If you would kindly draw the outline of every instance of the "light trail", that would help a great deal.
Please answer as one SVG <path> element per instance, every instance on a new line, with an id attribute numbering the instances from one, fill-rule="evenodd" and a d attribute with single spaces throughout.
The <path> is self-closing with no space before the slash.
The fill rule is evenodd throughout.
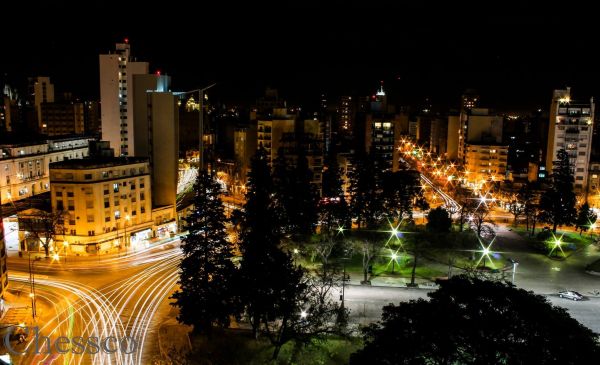
<path id="1" fill-rule="evenodd" d="M 439 196 L 441 196 L 447 206 L 452 206 L 453 210 L 458 211 L 461 209 L 461 205 L 460 205 L 453 199 L 447 194 L 440 189 L 428 178 L 423 174 L 421 172 L 420 175 L 421 180 L 431 187 Z"/>
<path id="2" fill-rule="evenodd" d="M 181 256 L 180 249 L 171 249 L 160 252 L 154 252 L 138 257 L 139 261 L 131 264 L 149 265 L 133 275 L 96 289 L 90 286 L 77 282 L 54 277 L 50 278 L 36 278 L 36 288 L 39 292 L 38 299 L 44 299 L 54 307 L 54 317 L 39 329 L 46 336 L 56 337 L 68 335 L 75 336 L 104 338 L 111 336 L 122 338 L 128 335 L 135 339 L 139 346 L 137 352 L 130 354 L 115 353 L 109 354 L 103 352 L 93 355 L 35 355 L 30 363 L 95 364 L 146 364 L 143 357 L 151 321 L 160 305 L 173 290 L 178 278 L 178 266 Z M 28 277 L 10 274 L 10 280 L 14 282 L 28 283 Z M 33 353 L 31 339 L 26 348 Z"/>

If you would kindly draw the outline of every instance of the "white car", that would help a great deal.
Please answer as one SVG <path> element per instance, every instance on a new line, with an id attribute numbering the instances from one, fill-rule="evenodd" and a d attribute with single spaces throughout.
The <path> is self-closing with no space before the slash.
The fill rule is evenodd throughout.
<path id="1" fill-rule="evenodd" d="M 564 298 L 571 299 L 574 301 L 581 300 L 585 297 L 579 293 L 574 291 L 562 291 L 558 293 L 560 298 Z"/>

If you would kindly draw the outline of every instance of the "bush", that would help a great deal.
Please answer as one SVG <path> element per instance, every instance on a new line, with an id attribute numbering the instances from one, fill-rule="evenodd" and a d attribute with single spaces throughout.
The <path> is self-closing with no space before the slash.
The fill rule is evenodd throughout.
<path id="1" fill-rule="evenodd" d="M 546 230 L 544 230 L 537 233 L 536 238 L 541 241 L 545 241 L 550 239 L 551 237 L 552 239 L 552 231 Z"/>

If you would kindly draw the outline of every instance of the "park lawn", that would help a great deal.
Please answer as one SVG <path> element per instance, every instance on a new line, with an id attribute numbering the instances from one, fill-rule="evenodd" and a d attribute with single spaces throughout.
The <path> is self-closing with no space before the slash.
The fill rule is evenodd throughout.
<path id="1" fill-rule="evenodd" d="M 536 233 L 532 238 L 523 226 L 519 226 L 517 227 L 513 227 L 513 230 L 524 238 L 528 243 L 530 245 L 539 252 L 547 255 L 553 258 L 564 258 L 569 256 L 576 251 L 585 247 L 594 242 L 594 238 L 590 234 L 584 232 L 581 236 L 578 232 L 557 230 L 556 234 L 545 241 L 537 238 L 537 236 L 541 231 L 536 230 Z M 562 242 L 561 246 L 562 250 L 558 249 L 554 249 L 554 236 Z"/>
<path id="2" fill-rule="evenodd" d="M 246 364 L 254 365 L 269 364 L 316 364 L 331 365 L 348 363 L 350 354 L 362 348 L 362 340 L 355 338 L 344 338 L 332 336 L 323 341 L 313 341 L 309 345 L 296 348 L 294 342 L 289 342 L 282 347 L 277 360 L 272 361 L 273 347 L 267 339 L 262 337 L 257 340 L 253 339 L 249 330 L 217 330 L 209 339 L 205 336 L 191 336 L 193 350 L 190 364 L 225 364 L 229 365 Z"/>

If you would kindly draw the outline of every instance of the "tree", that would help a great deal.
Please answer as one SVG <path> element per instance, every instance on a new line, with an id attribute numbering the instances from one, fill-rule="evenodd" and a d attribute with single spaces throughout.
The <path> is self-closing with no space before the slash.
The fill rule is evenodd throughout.
<path id="1" fill-rule="evenodd" d="M 64 211 L 58 210 L 51 212 L 35 209 L 30 209 L 23 212 L 19 213 L 19 220 L 27 229 L 31 238 L 38 244 L 44 248 L 45 256 L 48 259 L 50 246 L 54 242 L 56 242 L 58 235 L 65 235 L 64 228 L 64 220 L 69 217 Z M 75 216 L 71 218 L 75 221 Z"/>
<path id="2" fill-rule="evenodd" d="M 518 218 L 522 215 L 524 214 L 525 208 L 524 202 L 519 195 L 520 194 L 513 194 L 510 199 L 508 204 L 509 208 L 509 211 L 514 217 L 513 225 L 517 225 Z"/>
<path id="3" fill-rule="evenodd" d="M 343 333 L 343 329 L 338 324 L 336 320 L 340 315 L 347 316 L 347 311 L 343 310 L 338 302 L 333 299 L 340 286 L 341 278 L 338 271 L 332 270 L 332 266 L 323 266 L 310 275 L 304 275 L 299 284 L 298 289 L 292 292 L 282 292 L 282 299 L 278 302 L 279 308 L 279 317 L 267 327 L 269 339 L 274 346 L 273 359 L 277 358 L 282 346 L 291 340 L 296 344 L 292 362 L 298 363 L 297 357 L 301 346 L 310 344 L 313 340 L 323 340 L 327 335 Z"/>
<path id="4" fill-rule="evenodd" d="M 470 192 L 466 189 L 458 187 L 455 194 L 456 198 L 456 201 L 460 206 L 457 212 L 456 212 L 459 216 L 459 232 L 463 231 L 464 224 L 468 216 L 473 213 L 477 206 L 475 202 L 472 198 Z"/>
<path id="5" fill-rule="evenodd" d="M 426 227 L 428 232 L 439 233 L 444 233 L 449 232 L 452 224 L 452 221 L 447 211 L 441 207 L 433 209 L 428 213 L 427 218 L 428 222 Z"/>
<path id="6" fill-rule="evenodd" d="M 283 148 L 280 148 L 273 165 L 273 179 L 275 198 L 274 199 L 283 233 L 287 233 L 299 236 L 307 236 L 313 233 L 318 219 L 317 212 L 318 194 L 312 182 L 312 172 L 308 166 L 308 161 L 302 149 L 298 149 L 295 166 L 290 168 L 289 163 L 284 154 Z"/>
<path id="7" fill-rule="evenodd" d="M 382 197 L 384 204 L 386 214 L 393 220 L 399 221 L 404 217 L 412 219 L 413 208 L 417 199 L 423 200 L 423 196 L 421 187 L 419 183 L 419 174 L 414 171 L 403 170 L 405 171 L 389 172 L 383 175 L 382 193 Z"/>
<path id="8" fill-rule="evenodd" d="M 597 216 L 590 208 L 587 202 L 580 207 L 577 217 L 576 222 L 576 226 L 579 230 L 581 235 L 583 231 L 586 231 L 596 222 Z"/>
<path id="9" fill-rule="evenodd" d="M 351 186 L 350 187 L 352 198 L 350 208 L 352 216 L 357 220 L 358 227 L 376 228 L 382 219 L 384 208 L 378 180 L 378 174 L 375 168 L 374 157 L 374 153 L 366 155 L 362 155 L 355 166 L 354 170 L 350 175 Z"/>
<path id="10" fill-rule="evenodd" d="M 179 308 L 180 312 L 177 318 L 180 322 L 194 326 L 194 332 L 210 333 L 213 323 L 226 328 L 229 324 L 230 316 L 236 313 L 235 298 L 233 287 L 233 282 L 235 275 L 235 268 L 231 260 L 233 256 L 232 248 L 226 237 L 224 209 L 220 198 L 221 188 L 215 178 L 204 171 L 201 171 L 194 186 L 193 210 L 189 216 L 184 219 L 189 233 L 182 241 L 183 258 L 180 263 L 179 280 L 180 289 L 173 294 L 175 300 L 173 304 Z"/>
<path id="11" fill-rule="evenodd" d="M 349 228 L 351 223 L 350 218 L 350 211 L 343 192 L 342 185 L 341 170 L 338 164 L 337 157 L 332 147 L 325 162 L 322 175 L 322 197 L 319 203 L 319 213 L 321 225 L 321 232 L 336 232 L 340 228 L 346 227 Z"/>
<path id="12" fill-rule="evenodd" d="M 318 218 L 317 206 L 318 202 L 318 193 L 315 187 L 312 183 L 313 172 L 309 169 L 308 160 L 303 149 L 299 148 L 297 154 L 296 165 L 292 173 L 293 178 L 292 189 L 290 192 L 291 204 L 288 209 L 288 213 L 293 229 L 292 233 L 297 235 L 306 237 L 314 233 Z"/>
<path id="13" fill-rule="evenodd" d="M 355 233 L 356 240 L 355 238 L 354 244 L 357 250 L 362 253 L 362 262 L 363 280 L 360 284 L 370 284 L 369 276 L 370 272 L 370 267 L 373 260 L 379 253 L 385 244 L 385 241 L 381 239 L 377 235 L 370 232 L 363 231 L 359 231 Z"/>
<path id="14" fill-rule="evenodd" d="M 571 317 L 565 309 L 552 306 L 544 297 L 516 288 L 511 284 L 494 281 L 487 281 L 461 276 L 457 276 L 445 281 L 438 281 L 440 288 L 436 291 L 428 294 L 430 301 L 421 299 L 384 307 L 381 322 L 367 327 L 364 331 L 365 347 L 350 357 L 350 365 L 365 364 L 564 364 L 581 364 L 600 357 L 600 348 L 597 335 Z"/>
<path id="15" fill-rule="evenodd" d="M 411 283 L 407 286 L 415 287 L 418 285 L 415 283 L 416 275 L 416 271 L 418 264 L 419 259 L 423 257 L 427 251 L 432 248 L 431 241 L 426 235 L 421 232 L 412 235 L 404 241 L 404 245 L 403 246 L 406 251 L 412 255 Z"/>
<path id="16" fill-rule="evenodd" d="M 282 234 L 278 221 L 276 202 L 273 197 L 273 183 L 266 157 L 265 151 L 261 149 L 256 153 L 251 162 L 251 170 L 249 174 L 247 187 L 246 202 L 242 216 L 240 239 L 240 249 L 242 253 L 242 258 L 238 281 L 241 299 L 253 330 L 253 334 L 256 338 L 262 328 L 268 331 L 271 321 L 280 317 L 287 310 L 292 306 L 289 301 L 296 298 L 301 289 L 302 270 L 294 265 L 290 254 L 283 251 L 279 246 Z"/>
<path id="17" fill-rule="evenodd" d="M 576 218 L 576 197 L 573 191 L 573 183 L 574 181 L 568 154 L 563 148 L 557 152 L 557 159 L 554 163 L 551 188 L 544 192 L 540 200 L 541 220 L 545 222 L 553 225 L 553 232 L 556 232 L 557 226 L 562 225 L 570 225 L 574 223 Z"/>
<path id="18" fill-rule="evenodd" d="M 482 204 L 473 211 L 471 215 L 471 224 L 472 228 L 477 234 L 477 236 L 483 238 L 483 237 L 490 238 L 495 234 L 491 226 L 492 223 L 489 219 L 490 210 L 487 206 Z"/>
<path id="19" fill-rule="evenodd" d="M 282 233 L 290 233 L 292 230 L 292 221 L 289 210 L 292 203 L 290 200 L 293 194 L 292 170 L 285 156 L 283 147 L 277 151 L 277 156 L 273 162 L 272 177 L 274 200 L 274 205 L 277 212 L 277 221 Z"/>

